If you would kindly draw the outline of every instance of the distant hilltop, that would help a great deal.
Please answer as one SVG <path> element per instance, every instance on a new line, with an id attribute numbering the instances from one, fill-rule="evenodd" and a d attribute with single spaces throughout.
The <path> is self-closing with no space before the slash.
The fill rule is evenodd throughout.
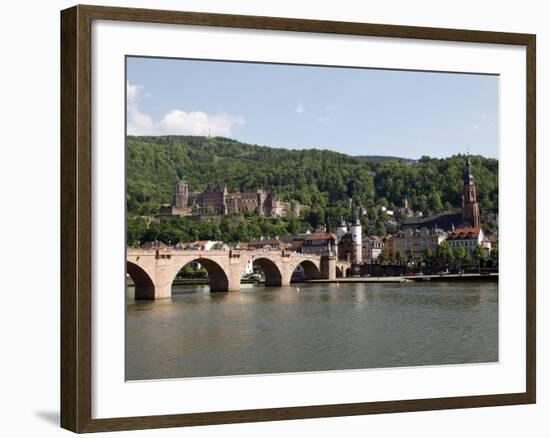
<path id="1" fill-rule="evenodd" d="M 416 163 L 419 161 L 418 160 L 407 158 L 392 156 L 388 156 L 368 155 L 355 156 L 366 161 L 376 162 L 391 161 L 401 161 L 409 163 Z"/>
<path id="2" fill-rule="evenodd" d="M 309 148 L 290 148 L 274 147 L 255 144 L 253 145 L 241 142 L 237 140 L 225 137 L 192 136 L 180 135 L 152 136 L 135 136 L 129 135 L 128 138 L 132 138 L 139 139 L 157 141 L 161 142 L 170 139 L 180 140 L 192 142 L 201 141 L 214 141 L 227 142 L 250 146 L 257 148 L 265 148 L 273 150 L 293 152 L 294 151 L 302 151 L 306 150 L 311 151 L 326 152 L 353 157 L 367 161 L 377 162 L 388 161 L 401 161 L 413 163 L 419 161 L 414 159 L 394 156 L 372 155 L 350 155 L 324 148 L 313 147 Z"/>

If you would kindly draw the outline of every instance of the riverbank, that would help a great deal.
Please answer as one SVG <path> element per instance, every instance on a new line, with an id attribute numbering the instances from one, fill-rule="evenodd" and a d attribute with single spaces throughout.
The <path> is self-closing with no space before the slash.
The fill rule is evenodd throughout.
<path id="1" fill-rule="evenodd" d="M 481 274 L 463 274 L 433 275 L 411 276 L 399 276 L 377 277 L 353 277 L 330 279 L 305 280 L 304 283 L 403 283 L 410 282 L 433 281 L 446 282 L 469 281 L 479 281 L 498 282 L 499 276 L 497 272 L 485 275 Z"/>
<path id="2" fill-rule="evenodd" d="M 172 284 L 175 285 L 206 285 L 210 284 L 210 280 L 207 278 L 198 278 L 196 279 L 178 279 L 174 280 Z M 251 280 L 241 279 L 241 284 L 253 284 L 258 282 L 255 280 Z"/>
<path id="3" fill-rule="evenodd" d="M 498 272 L 486 275 L 478 274 L 464 274 L 460 275 L 456 274 L 442 275 L 405 276 L 369 277 L 354 277 L 330 279 L 324 279 L 306 280 L 295 282 L 298 283 L 404 283 L 426 281 L 453 282 L 460 281 L 479 281 L 498 282 Z M 204 285 L 209 285 L 210 282 L 208 278 L 199 278 L 197 279 L 180 279 L 174 280 L 173 285 L 185 286 Z M 263 282 L 255 280 L 246 280 L 242 279 L 240 284 L 262 284 Z M 133 286 L 130 282 L 128 285 Z"/>

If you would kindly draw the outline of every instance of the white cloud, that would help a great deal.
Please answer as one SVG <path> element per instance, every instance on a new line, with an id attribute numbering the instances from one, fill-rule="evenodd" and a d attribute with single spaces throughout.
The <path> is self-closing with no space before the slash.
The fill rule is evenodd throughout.
<path id="1" fill-rule="evenodd" d="M 473 129 L 478 130 L 480 127 L 480 125 L 478 124 L 474 124 L 472 125 Z"/>
<path id="2" fill-rule="evenodd" d="M 137 104 L 139 96 L 142 91 L 143 87 L 138 85 L 134 85 L 127 82 L 127 133 L 131 135 L 152 135 L 151 133 L 154 129 L 154 123 L 151 117 L 141 112 Z"/>
<path id="3" fill-rule="evenodd" d="M 202 135 L 225 136 L 231 135 L 233 125 L 244 125 L 244 119 L 241 117 L 237 117 L 225 114 L 211 115 L 201 111 L 186 112 L 179 110 L 172 110 L 164 116 L 157 126 L 161 132 L 170 133 L 176 135 Z"/>
<path id="4" fill-rule="evenodd" d="M 138 95 L 141 91 L 143 87 L 138 85 L 136 85 L 130 84 L 127 80 L 127 100 L 129 104 L 130 102 L 134 103 Z"/>
<path id="5" fill-rule="evenodd" d="M 317 118 L 318 122 L 323 123 L 327 122 L 329 119 L 329 117 L 325 116 Z"/>
<path id="6" fill-rule="evenodd" d="M 172 110 L 165 114 L 159 122 L 155 122 L 150 116 L 140 111 L 138 103 L 143 87 L 138 85 L 134 85 L 127 82 L 127 131 L 128 135 L 197 135 L 230 136 L 234 126 L 244 125 L 245 121 L 243 118 L 226 114 L 218 114 L 214 115 L 201 111 L 186 112 L 178 109 Z"/>
<path id="7" fill-rule="evenodd" d="M 305 112 L 305 104 L 304 106 L 303 102 L 299 102 L 296 107 L 294 111 L 300 114 Z"/>

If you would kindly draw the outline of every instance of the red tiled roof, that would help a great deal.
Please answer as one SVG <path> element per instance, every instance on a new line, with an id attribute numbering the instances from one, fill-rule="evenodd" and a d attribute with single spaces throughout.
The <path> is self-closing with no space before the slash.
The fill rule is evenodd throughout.
<path id="1" fill-rule="evenodd" d="M 315 240 L 335 239 L 336 239 L 336 235 L 332 233 L 312 233 L 303 239 L 308 241 Z"/>
<path id="2" fill-rule="evenodd" d="M 302 240 L 295 240 L 290 244 L 289 249 L 296 249 L 304 246 L 304 241 Z"/>
<path id="3" fill-rule="evenodd" d="M 275 239 L 265 239 L 263 240 L 257 240 L 248 242 L 248 245 L 279 245 L 283 243 L 279 240 Z"/>
<path id="4" fill-rule="evenodd" d="M 449 234 L 448 238 L 453 240 L 460 239 L 468 239 L 477 238 L 479 234 L 481 231 L 479 227 L 464 227 L 460 228 L 457 228 L 452 232 Z"/>

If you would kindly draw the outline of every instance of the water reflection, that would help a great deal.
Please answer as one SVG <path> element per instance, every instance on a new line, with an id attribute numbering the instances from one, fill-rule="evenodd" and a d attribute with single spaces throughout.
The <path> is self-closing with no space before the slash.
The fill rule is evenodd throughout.
<path id="1" fill-rule="evenodd" d="M 240 292 L 210 293 L 208 286 L 174 286 L 172 298 L 155 301 L 135 301 L 127 294 L 126 361 L 127 380 L 144 379 L 306 371 L 439 364 L 489 362 L 498 360 L 498 285 L 493 283 L 434 283 L 400 284 L 315 284 L 273 288 L 245 284 Z"/>

